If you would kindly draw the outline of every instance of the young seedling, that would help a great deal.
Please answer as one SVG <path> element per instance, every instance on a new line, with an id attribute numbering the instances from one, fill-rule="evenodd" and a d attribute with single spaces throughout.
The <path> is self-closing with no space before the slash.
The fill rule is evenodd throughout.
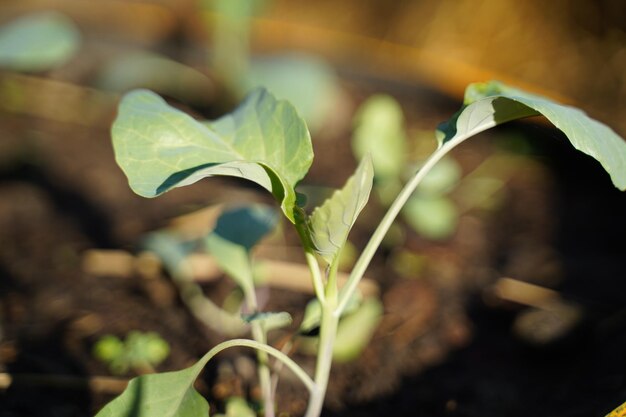
<path id="1" fill-rule="evenodd" d="M 321 206 L 308 215 L 299 205 L 295 187 L 309 169 L 313 156 L 309 134 L 304 122 L 289 103 L 277 100 L 265 90 L 256 90 L 232 113 L 212 122 L 198 121 L 171 107 L 154 93 L 142 90 L 131 92 L 122 100 L 112 134 L 117 161 L 128 177 L 131 188 L 141 196 L 154 197 L 174 188 L 191 184 L 203 178 L 218 175 L 234 176 L 254 182 L 270 192 L 280 205 L 284 215 L 295 227 L 300 237 L 320 308 L 318 355 L 314 376 L 310 376 L 284 353 L 259 341 L 243 339 L 229 340 L 214 347 L 192 367 L 175 372 L 142 376 L 132 380 L 125 392 L 102 409 L 97 417 L 128 415 L 147 417 L 208 416 L 208 403 L 192 386 L 207 362 L 222 350 L 237 346 L 249 347 L 277 358 L 299 378 L 310 392 L 306 417 L 317 417 L 321 413 L 330 373 L 332 353 L 340 317 L 354 301 L 358 284 L 392 223 L 413 192 L 437 162 L 463 141 L 498 124 L 526 117 L 543 115 L 566 135 L 574 147 L 598 160 L 610 175 L 616 187 L 626 190 L 626 143 L 610 128 L 590 118 L 582 111 L 494 82 L 469 85 L 463 108 L 437 130 L 438 147 L 402 189 L 391 205 L 356 262 L 345 285 L 340 288 L 337 282 L 338 259 L 350 230 L 367 201 L 372 186 L 373 174 L 371 157 L 365 156 L 352 177 Z"/>
<path id="2" fill-rule="evenodd" d="M 371 97 L 360 106 L 355 117 L 355 126 L 352 142 L 353 153 L 359 160 L 370 152 L 375 172 L 374 189 L 382 206 L 387 208 L 396 196 L 407 176 L 412 175 L 410 156 L 412 149 L 401 106 L 392 96 L 378 94 Z M 421 236 L 433 240 L 442 240 L 449 237 L 456 229 L 459 213 L 456 205 L 448 195 L 458 184 L 461 177 L 460 166 L 451 156 L 443 159 L 434 168 L 407 202 L 402 211 L 402 216 L 406 223 Z"/>
<path id="3" fill-rule="evenodd" d="M 123 342 L 118 337 L 111 335 L 106 335 L 100 338 L 93 347 L 93 355 L 99 360 L 106 363 L 112 374 L 119 375 L 123 375 L 132 370 L 138 373 L 150 373 L 154 372 L 154 367 L 158 365 L 166 359 L 170 352 L 170 348 L 167 342 L 160 337 L 157 333 L 151 332 L 144 333 L 137 331 L 130 331 Z"/>

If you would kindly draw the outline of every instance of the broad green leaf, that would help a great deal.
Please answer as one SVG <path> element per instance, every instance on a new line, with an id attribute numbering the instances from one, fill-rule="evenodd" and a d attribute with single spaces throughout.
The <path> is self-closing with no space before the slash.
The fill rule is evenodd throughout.
<path id="1" fill-rule="evenodd" d="M 453 141 L 460 142 L 475 134 L 505 122 L 529 116 L 543 115 L 567 136 L 574 147 L 598 160 L 611 177 L 615 187 L 626 191 L 626 142 L 609 127 L 589 117 L 582 111 L 576 108 L 559 104 L 540 96 L 527 93 L 507 86 L 495 81 L 473 84 L 466 89 L 465 106 L 453 118 L 441 125 L 438 130 L 438 138 L 441 144 Z"/>
<path id="2" fill-rule="evenodd" d="M 407 152 L 406 147 L 406 138 L 403 112 L 398 102 L 388 95 L 374 95 L 361 105 L 355 118 L 355 129 L 352 141 L 352 148 L 356 157 L 360 159 L 369 153 L 372 157 L 373 165 L 377 179 L 394 179 L 400 176 L 404 170 Z"/>
<path id="3" fill-rule="evenodd" d="M 185 113 L 170 106 L 159 96 L 147 90 L 138 90 L 128 93 L 121 102 L 117 118 L 112 127 L 113 142 L 117 162 L 128 177 L 131 188 L 138 194 L 145 197 L 154 197 L 174 188 L 191 184 L 203 178 L 218 175 L 240 177 L 254 182 L 271 192 L 280 203 L 284 213 L 293 223 L 296 200 L 295 185 L 306 173 L 311 165 L 313 154 L 309 133 L 304 122 L 288 102 L 277 100 L 265 90 L 260 89 L 252 92 L 235 111 L 213 122 L 198 122 Z"/>
<path id="4" fill-rule="evenodd" d="M 208 402 L 192 387 L 206 361 L 200 361 L 191 367 L 180 371 L 140 376 L 132 379 L 122 394 L 109 403 L 98 413 L 95 417 L 189 417 L 208 416 L 209 412 Z"/>
<path id="5" fill-rule="evenodd" d="M 444 196 L 437 196 L 431 197 L 416 193 L 407 202 L 402 211 L 404 217 L 408 224 L 420 235 L 428 239 L 439 240 L 450 237 L 456 229 L 458 223 L 459 215 L 457 208 L 451 200 Z"/>
<path id="6" fill-rule="evenodd" d="M 238 285 L 246 290 L 253 290 L 253 272 L 249 252 L 252 247 L 275 226 L 277 220 L 274 211 L 268 207 L 257 205 L 245 206 L 224 211 L 218 219 L 214 229 L 205 240 L 206 249 L 211 253 L 222 270 L 228 274 Z"/>
<path id="7" fill-rule="evenodd" d="M 243 247 L 224 238 L 217 234 L 213 233 L 206 237 L 205 242 L 207 250 L 214 258 L 221 269 L 241 288 L 245 291 L 253 291 L 253 272 L 249 252 Z"/>
<path id="8" fill-rule="evenodd" d="M 343 317 L 339 324 L 335 344 L 333 350 L 333 359 L 339 362 L 347 362 L 356 359 L 369 343 L 382 318 L 384 308 L 382 304 L 378 299 L 373 298 L 364 300 L 362 304 L 352 313 Z"/>
<path id="9" fill-rule="evenodd" d="M 74 23 L 65 16 L 55 12 L 43 12 L 22 17 L 0 28 L 0 67 L 18 71 L 31 72 L 45 71 L 56 68 L 66 62 L 78 49 L 80 40 L 80 34 Z"/>
<path id="10" fill-rule="evenodd" d="M 309 226 L 311 241 L 315 249 L 324 260 L 330 265 L 334 262 L 346 241 L 349 232 L 361 211 L 367 202 L 371 190 L 373 178 L 373 170 L 371 158 L 367 155 L 361 162 L 354 173 L 348 180 L 342 189 L 336 191 L 322 206 L 315 209 L 309 219 Z"/>
<path id="11" fill-rule="evenodd" d="M 271 208 L 257 203 L 252 205 L 232 208 L 224 211 L 217 220 L 213 233 L 221 237 L 241 246 L 249 251 L 257 242 L 271 231 L 276 226 L 277 220 L 276 212 Z"/>

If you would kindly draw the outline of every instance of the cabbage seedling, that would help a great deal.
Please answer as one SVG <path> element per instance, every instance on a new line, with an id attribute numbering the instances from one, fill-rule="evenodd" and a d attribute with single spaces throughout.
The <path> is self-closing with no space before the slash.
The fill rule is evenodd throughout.
<path id="1" fill-rule="evenodd" d="M 599 161 L 619 189 L 626 190 L 626 142 L 607 126 L 590 118 L 583 111 L 495 82 L 471 84 L 466 91 L 464 105 L 453 117 L 437 128 L 438 147 L 407 182 L 392 203 L 357 260 L 345 285 L 340 288 L 337 279 L 339 255 L 347 240 L 348 234 L 368 199 L 374 176 L 371 157 L 365 156 L 345 185 L 311 213 L 307 213 L 299 206 L 295 187 L 308 171 L 313 159 L 310 136 L 304 121 L 288 102 L 279 100 L 263 89 L 252 92 L 235 111 L 215 121 L 198 121 L 171 106 L 151 91 L 139 90 L 128 93 L 121 102 L 112 130 L 116 160 L 129 179 L 130 186 L 137 194 L 153 198 L 170 190 L 216 175 L 242 178 L 256 183 L 274 196 L 284 215 L 298 231 L 317 298 L 321 306 L 316 369 L 311 376 L 284 353 L 266 344 L 246 339 L 233 339 L 217 345 L 191 367 L 180 371 L 141 376 L 132 380 L 126 390 L 98 413 L 97 417 L 129 415 L 148 417 L 188 417 L 209 415 L 208 403 L 192 386 L 207 362 L 221 351 L 236 346 L 251 347 L 278 359 L 297 376 L 310 392 L 306 417 L 318 417 L 321 412 L 328 383 L 339 320 L 356 295 L 357 286 L 385 235 L 409 198 L 439 160 L 468 138 L 502 123 L 526 117 L 542 115 L 564 133 L 574 147 Z"/>

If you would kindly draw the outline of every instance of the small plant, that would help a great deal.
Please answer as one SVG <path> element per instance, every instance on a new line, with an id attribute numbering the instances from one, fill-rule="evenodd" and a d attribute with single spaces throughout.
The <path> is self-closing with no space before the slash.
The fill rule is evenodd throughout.
<path id="1" fill-rule="evenodd" d="M 123 375 L 127 373 L 131 370 L 141 374 L 154 372 L 154 367 L 159 365 L 168 357 L 170 350 L 168 343 L 164 340 L 155 332 L 148 332 L 130 331 L 124 341 L 113 335 L 106 335 L 100 338 L 94 346 L 93 351 L 93 355 L 99 360 L 107 364 L 111 373 L 117 375 Z"/>
<path id="2" fill-rule="evenodd" d="M 412 155 L 415 151 L 409 138 L 410 134 L 406 130 L 402 109 L 399 103 L 390 96 L 378 94 L 371 97 L 360 106 L 355 117 L 355 128 L 352 140 L 353 153 L 359 160 L 370 152 L 375 173 L 374 190 L 384 208 L 390 205 L 400 190 L 406 178 L 411 176 L 414 170 L 409 162 Z M 459 215 L 458 208 L 449 195 L 452 190 L 459 185 L 461 177 L 461 167 L 451 156 L 441 160 L 424 180 L 421 186 L 406 203 L 401 214 L 406 223 L 421 236 L 433 240 L 442 240 L 450 237 L 456 229 Z"/>
<path id="3" fill-rule="evenodd" d="M 323 60 L 312 55 L 301 53 L 273 54 L 262 56 L 250 54 L 250 49 L 252 26 L 252 19 L 266 9 L 270 2 L 260 0 L 205 0 L 203 3 L 206 22 L 212 33 L 208 65 L 227 92 L 239 100 L 256 87 L 263 86 L 271 91 L 277 97 L 289 100 L 298 110 L 299 114 L 305 119 L 309 128 L 313 131 L 320 129 L 332 116 L 333 107 L 340 95 L 338 81 L 332 67 Z"/>
<path id="4" fill-rule="evenodd" d="M 337 277 L 339 258 L 349 232 L 369 197 L 374 175 L 371 158 L 366 155 L 344 186 L 310 214 L 301 209 L 295 187 L 308 171 L 313 159 L 310 137 L 305 123 L 289 103 L 277 100 L 265 90 L 255 90 L 234 112 L 214 121 L 198 121 L 170 106 L 154 93 L 142 89 L 129 93 L 122 100 L 112 133 L 117 161 L 129 179 L 131 189 L 145 197 L 155 197 L 167 191 L 216 175 L 234 176 L 254 182 L 268 191 L 275 197 L 284 215 L 298 232 L 319 305 L 319 338 L 315 373 L 312 377 L 283 352 L 258 340 L 234 339 L 217 345 L 191 367 L 180 371 L 141 376 L 132 380 L 126 390 L 98 413 L 98 417 L 129 415 L 147 417 L 208 416 L 208 402 L 193 388 L 194 382 L 208 361 L 220 352 L 234 346 L 250 347 L 275 358 L 295 374 L 310 392 L 306 417 L 318 417 L 321 412 L 330 374 L 333 350 L 340 318 L 358 301 L 357 286 L 392 223 L 410 197 L 438 161 L 466 139 L 501 123 L 526 117 L 543 115 L 566 135 L 574 147 L 598 160 L 610 175 L 616 187 L 626 190 L 626 143 L 608 127 L 590 118 L 580 110 L 555 103 L 545 98 L 508 87 L 498 82 L 471 84 L 466 91 L 464 107 L 437 129 L 438 147 L 402 188 L 358 258 L 345 285 L 339 287 Z M 272 417 L 272 406 L 265 404 L 265 416 Z M 265 313 L 258 311 L 252 316 L 263 317 Z M 245 262 L 232 268 L 246 268 Z"/>

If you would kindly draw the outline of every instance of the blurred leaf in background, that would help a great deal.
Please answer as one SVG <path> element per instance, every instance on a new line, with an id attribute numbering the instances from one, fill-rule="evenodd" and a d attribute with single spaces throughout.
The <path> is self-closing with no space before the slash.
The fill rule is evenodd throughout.
<path id="1" fill-rule="evenodd" d="M 138 88 L 144 88 L 184 101 L 190 101 L 194 103 L 202 103 L 213 89 L 213 85 L 206 75 L 195 69 L 155 53 L 140 50 L 128 52 L 112 60 L 99 71 L 96 81 L 96 86 L 103 89 L 118 92 L 123 92 Z"/>
<path id="2" fill-rule="evenodd" d="M 334 105 L 337 101 L 339 88 L 337 76 L 331 66 L 322 59 L 300 52 L 261 57 L 251 55 L 250 44 L 251 19 L 265 9 L 270 2 L 262 0 L 244 0 L 238 1 L 222 0 L 204 1 L 205 10 L 213 14 L 213 19 L 207 19 L 208 24 L 212 27 L 212 39 L 209 65 L 228 89 L 240 98 L 256 88 L 264 87 L 281 99 L 285 99 L 292 103 L 313 131 L 318 130 L 331 114 Z"/>
<path id="3" fill-rule="evenodd" d="M 406 158 L 407 152 L 404 114 L 399 103 L 389 95 L 378 94 L 370 97 L 361 105 L 355 117 L 355 128 L 352 143 L 353 152 L 358 160 L 362 159 L 367 153 L 371 153 L 376 179 L 383 182 L 395 180 L 401 176 L 406 168 Z"/>
<path id="4" fill-rule="evenodd" d="M 294 105 L 302 117 L 307 121 L 307 125 L 314 131 L 320 127 L 328 117 L 337 98 L 338 82 L 335 72 L 330 65 L 321 59 L 301 53 L 293 53 L 281 55 L 255 58 L 251 60 L 246 82 L 248 91 L 261 86 L 273 92 L 277 98 L 286 99 Z"/>
<path id="5" fill-rule="evenodd" d="M 124 341 L 113 335 L 106 335 L 100 338 L 94 346 L 93 351 L 93 356 L 97 359 L 107 364 L 111 373 L 117 375 L 124 375 L 130 370 L 140 373 L 149 373 L 154 372 L 153 367 L 158 365 L 168 357 L 170 352 L 170 346 L 160 335 L 154 332 L 147 332 L 131 331 L 127 335 Z"/>
<path id="6" fill-rule="evenodd" d="M 57 68 L 64 64 L 78 50 L 80 43 L 80 34 L 74 23 L 64 15 L 54 12 L 41 12 L 19 18 L 0 28 L 0 67 L 15 71 L 28 72 L 36 72 L 45 71 Z"/>

